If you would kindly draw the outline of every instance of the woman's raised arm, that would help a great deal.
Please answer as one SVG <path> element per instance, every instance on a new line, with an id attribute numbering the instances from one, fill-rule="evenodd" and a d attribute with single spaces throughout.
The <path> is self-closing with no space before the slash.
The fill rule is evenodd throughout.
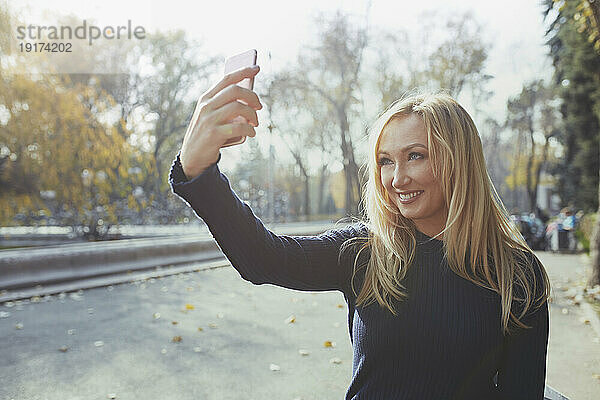
<path id="1" fill-rule="evenodd" d="M 260 219 L 256 217 L 250 207 L 240 199 L 232 189 L 226 176 L 220 172 L 218 167 L 219 155 L 217 161 L 198 176 L 190 180 L 185 177 L 178 156 L 171 169 L 170 182 L 174 193 L 184 199 L 205 222 L 220 248 L 243 278 L 255 284 L 268 283 L 292 289 L 311 291 L 338 290 L 344 291 L 347 287 L 351 271 L 338 263 L 339 248 L 346 239 L 367 233 L 366 225 L 357 223 L 338 229 L 333 229 L 316 236 L 299 236 L 277 235 L 265 227 Z"/>

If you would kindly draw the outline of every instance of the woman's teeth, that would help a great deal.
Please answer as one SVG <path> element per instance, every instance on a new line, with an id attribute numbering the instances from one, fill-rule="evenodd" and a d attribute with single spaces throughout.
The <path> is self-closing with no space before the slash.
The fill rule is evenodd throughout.
<path id="1" fill-rule="evenodd" d="M 403 200 L 408 200 L 414 198 L 424 192 L 422 191 L 416 191 L 418 192 L 413 192 L 409 194 L 405 195 L 403 194 L 399 194 L 400 199 Z"/>

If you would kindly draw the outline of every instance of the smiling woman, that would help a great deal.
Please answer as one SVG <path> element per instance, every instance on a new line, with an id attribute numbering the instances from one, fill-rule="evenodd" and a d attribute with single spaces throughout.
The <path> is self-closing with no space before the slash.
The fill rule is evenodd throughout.
<path id="1" fill-rule="evenodd" d="M 244 134 L 254 137 L 253 126 L 258 125 L 254 111 L 225 107 L 240 95 L 257 110 L 261 105 L 253 91 L 227 89 L 227 79 L 240 80 L 257 72 L 242 69 L 206 92 L 198 119 L 190 123 L 201 128 L 189 131 L 171 169 L 170 180 L 174 192 L 187 201 L 208 226 L 218 244 L 242 278 L 258 285 L 267 283 L 302 291 L 341 290 L 348 304 L 348 327 L 353 349 L 353 375 L 345 399 L 402 399 L 521 400 L 543 399 L 548 331 L 548 304 L 549 284 L 544 268 L 513 225 L 487 174 L 479 135 L 468 113 L 453 99 L 443 94 L 417 95 L 398 100 L 382 113 L 371 129 L 367 184 L 364 188 L 365 212 L 363 221 L 314 236 L 279 235 L 266 228 L 249 207 L 232 190 L 227 178 L 219 171 L 220 146 L 233 132 L 222 133 L 229 118 L 242 112 L 255 123 L 244 127 Z M 229 112 L 220 122 L 214 115 Z"/>

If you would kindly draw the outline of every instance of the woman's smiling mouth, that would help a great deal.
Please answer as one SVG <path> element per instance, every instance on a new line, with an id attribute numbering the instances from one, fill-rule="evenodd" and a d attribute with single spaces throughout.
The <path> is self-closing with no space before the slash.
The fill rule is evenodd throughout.
<path id="1" fill-rule="evenodd" d="M 412 202 L 424 192 L 423 190 L 418 190 L 420 191 L 413 191 L 401 193 L 398 193 L 398 196 L 402 204 L 407 204 Z"/>

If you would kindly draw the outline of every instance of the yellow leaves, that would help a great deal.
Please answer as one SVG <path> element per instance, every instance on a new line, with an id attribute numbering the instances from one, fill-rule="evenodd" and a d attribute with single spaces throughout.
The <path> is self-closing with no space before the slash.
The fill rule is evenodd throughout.
<path id="1" fill-rule="evenodd" d="M 191 304 L 186 304 L 185 306 L 186 310 L 194 310 L 195 307 Z"/>
<path id="2" fill-rule="evenodd" d="M 107 224 L 118 223 L 116 208 L 110 199 L 124 198 L 151 173 L 144 167 L 132 183 L 128 170 L 139 164 L 146 165 L 153 156 L 138 151 L 127 140 L 128 134 L 121 135 L 115 126 L 108 126 L 81 101 L 91 101 L 98 110 L 106 110 L 114 101 L 107 93 L 88 86 L 64 86 L 64 82 L 51 76 L 42 76 L 34 80 L 23 74 L 16 74 L 9 84 L 0 81 L 3 103 L 13 105 L 21 111 L 12 114 L 10 119 L 0 132 L 0 142 L 9 143 L 10 149 L 19 161 L 17 169 L 10 160 L 4 170 L 12 175 L 16 181 L 29 182 L 33 176 L 35 181 L 26 186 L 37 189 L 27 194 L 29 202 L 19 202 L 18 209 L 8 209 L 5 199 L 16 196 L 8 191 L 0 192 L 0 224 L 13 223 L 15 214 L 43 208 L 45 203 L 70 204 L 70 211 L 80 214 L 101 205 L 107 212 L 101 216 Z M 138 200 L 133 197 L 118 207 L 127 207 L 131 210 L 139 210 Z M 91 171 L 91 186 L 83 186 L 81 171 L 86 170 Z M 56 192 L 56 198 L 52 200 L 40 198 L 39 189 Z"/>
<path id="3" fill-rule="evenodd" d="M 296 317 L 293 315 L 289 316 L 285 321 L 285 323 L 289 324 L 297 322 L 296 321 Z"/>
<path id="4" fill-rule="evenodd" d="M 182 341 L 182 337 L 180 336 L 174 336 L 172 340 L 172 342 L 176 343 L 180 343 Z"/>
<path id="5" fill-rule="evenodd" d="M 331 341 L 325 341 L 323 345 L 324 347 L 328 348 L 332 348 L 336 347 L 336 343 Z"/>

